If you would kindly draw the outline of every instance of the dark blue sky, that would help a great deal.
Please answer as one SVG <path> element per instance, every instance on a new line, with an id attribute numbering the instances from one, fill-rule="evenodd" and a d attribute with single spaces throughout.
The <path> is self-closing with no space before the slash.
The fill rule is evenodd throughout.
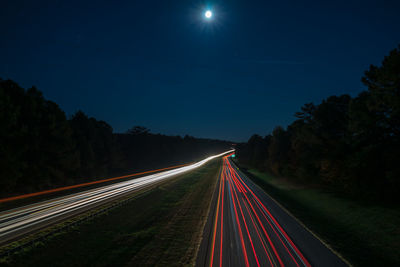
<path id="1" fill-rule="evenodd" d="M 24 87 L 37 86 L 47 98 L 56 102 L 70 115 L 80 109 L 89 115 L 108 122 L 118 132 L 123 132 L 134 125 L 143 125 L 155 132 L 176 135 L 190 134 L 196 136 L 245 141 L 254 133 L 265 135 L 278 125 L 286 126 L 295 119 L 293 115 L 306 102 L 319 102 L 330 95 L 347 93 L 354 96 L 364 89 L 359 79 L 370 64 L 379 64 L 385 55 L 400 43 L 400 1 L 344 1 L 340 0 L 332 1 L 256 1 L 208 1 L 214 12 L 214 20 L 207 22 L 202 19 L 205 2 L 185 0 L 133 1 L 3 1 L 0 10 L 0 77 L 13 79 Z"/>

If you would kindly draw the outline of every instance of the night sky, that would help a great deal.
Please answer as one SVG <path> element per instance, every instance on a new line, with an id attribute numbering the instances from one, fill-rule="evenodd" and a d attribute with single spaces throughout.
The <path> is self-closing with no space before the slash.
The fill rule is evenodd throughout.
<path id="1" fill-rule="evenodd" d="M 246 141 L 254 132 L 265 136 L 277 125 L 286 126 L 295 119 L 293 115 L 306 102 L 318 103 L 327 96 L 347 93 L 354 96 L 365 88 L 359 80 L 370 64 L 379 64 L 385 55 L 400 43 L 400 1 L 341 1 L 266 1 L 192 1 L 188 0 L 92 1 L 2 1 L 0 5 L 0 78 L 13 80 L 26 88 L 34 85 L 43 92 L 46 98 L 56 102 L 70 116 L 80 109 L 89 115 L 108 122 L 116 132 L 123 132 L 135 125 L 146 126 L 156 133 L 225 139 L 235 141 Z M 209 22 L 203 18 L 207 5 L 215 14 Z"/>

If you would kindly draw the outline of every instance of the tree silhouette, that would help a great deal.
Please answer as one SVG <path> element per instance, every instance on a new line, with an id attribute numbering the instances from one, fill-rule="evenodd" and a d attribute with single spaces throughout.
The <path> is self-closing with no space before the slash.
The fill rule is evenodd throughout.
<path id="1" fill-rule="evenodd" d="M 140 126 L 133 127 L 127 134 L 114 134 L 111 126 L 105 122 L 89 117 L 81 111 L 76 112 L 68 121 L 64 112 L 55 103 L 45 99 L 40 91 L 34 87 L 25 90 L 12 80 L 0 80 L 0 195 L 5 196 L 36 191 L 66 185 L 79 183 L 111 176 L 164 167 L 190 162 L 212 154 L 228 150 L 231 143 L 214 140 L 176 137 L 157 134 L 151 134 L 147 128 Z"/>
<path id="2" fill-rule="evenodd" d="M 294 115 L 297 119 L 285 129 L 278 127 L 269 135 L 264 138 L 257 136 L 252 136 L 246 144 L 239 145 L 237 149 L 238 159 L 243 164 L 272 172 L 278 176 L 285 176 L 298 181 L 319 184 L 355 197 L 385 201 L 399 202 L 400 198 L 397 193 L 400 189 L 400 166 L 397 162 L 400 158 L 400 46 L 383 59 L 381 67 L 371 65 L 362 78 L 362 82 L 367 86 L 367 90 L 362 92 L 356 97 L 352 99 L 349 95 L 331 96 L 324 100 L 318 105 L 311 103 L 306 104 Z"/>

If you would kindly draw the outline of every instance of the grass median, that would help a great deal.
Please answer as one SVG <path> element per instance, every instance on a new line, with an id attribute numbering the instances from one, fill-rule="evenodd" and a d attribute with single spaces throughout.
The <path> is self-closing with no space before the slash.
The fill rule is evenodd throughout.
<path id="1" fill-rule="evenodd" d="M 248 176 L 252 180 L 262 188 L 321 238 L 330 246 L 344 256 L 352 265 L 359 266 L 400 266 L 400 227 L 400 211 L 392 208 L 388 208 L 376 205 L 372 205 L 341 198 L 332 194 L 319 189 L 300 186 L 295 185 L 286 180 L 252 169 L 242 169 Z"/>
<path id="2" fill-rule="evenodd" d="M 193 265 L 199 244 L 204 224 L 221 165 L 221 160 L 217 159 L 198 169 L 172 179 L 143 194 L 138 198 L 124 205 L 112 210 L 107 214 L 100 216 L 67 231 L 53 236 L 39 245 L 24 252 L 19 253 L 0 263 L 5 266 L 122 266 L 172 266 Z"/>

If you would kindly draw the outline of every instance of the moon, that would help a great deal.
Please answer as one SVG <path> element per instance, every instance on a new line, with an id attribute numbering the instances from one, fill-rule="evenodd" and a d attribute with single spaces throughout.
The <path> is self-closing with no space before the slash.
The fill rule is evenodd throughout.
<path id="1" fill-rule="evenodd" d="M 204 14 L 207 19 L 210 19 L 211 18 L 213 14 L 211 10 L 207 10 Z"/>

